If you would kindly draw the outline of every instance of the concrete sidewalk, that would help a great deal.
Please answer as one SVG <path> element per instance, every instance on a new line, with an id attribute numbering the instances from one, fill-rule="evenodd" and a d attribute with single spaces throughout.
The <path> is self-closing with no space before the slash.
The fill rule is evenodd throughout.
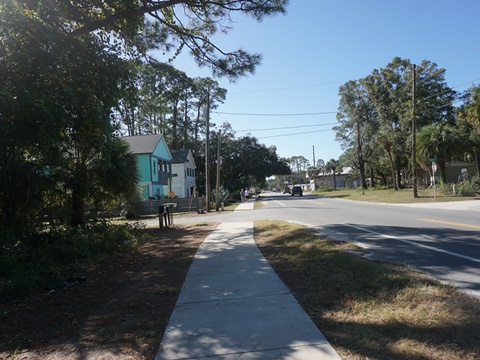
<path id="1" fill-rule="evenodd" d="M 341 359 L 339 357 L 267 262 L 254 242 L 253 233 L 253 221 L 223 223 L 205 240 L 198 250 L 190 269 L 162 340 L 156 360 L 171 359 L 197 359 L 201 358 L 233 360 L 278 359 L 302 360 Z M 253 203 L 242 203 L 242 207 L 253 206 Z"/>
<path id="2" fill-rule="evenodd" d="M 254 199 L 250 199 L 250 200 L 240 203 L 235 209 L 235 211 L 252 210 L 253 210 L 254 206 Z"/>

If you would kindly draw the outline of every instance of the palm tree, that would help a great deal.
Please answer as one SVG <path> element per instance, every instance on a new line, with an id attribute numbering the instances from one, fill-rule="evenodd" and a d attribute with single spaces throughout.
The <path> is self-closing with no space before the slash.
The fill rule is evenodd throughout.
<path id="1" fill-rule="evenodd" d="M 138 167 L 136 158 L 130 152 L 129 146 L 124 139 L 111 136 L 95 149 L 91 148 L 81 151 L 73 146 L 69 153 L 70 157 L 66 159 L 63 170 L 65 175 L 64 191 L 67 196 L 66 209 L 69 226 L 85 226 L 86 204 L 98 205 L 114 199 L 123 198 L 129 200 L 137 194 L 137 185 L 139 177 Z"/>
<path id="2" fill-rule="evenodd" d="M 333 176 L 334 188 L 336 191 L 336 175 L 342 171 L 342 168 L 339 160 L 332 159 L 328 161 L 325 166 L 326 171 L 329 172 L 333 173 Z"/>
<path id="3" fill-rule="evenodd" d="M 103 156 L 98 163 L 95 170 L 99 181 L 99 185 L 103 192 L 111 197 L 123 197 L 128 200 L 137 196 L 137 186 L 139 179 L 139 173 L 137 159 L 130 152 L 129 144 L 124 139 L 118 138 L 113 138 L 109 144 Z"/>
<path id="4" fill-rule="evenodd" d="M 423 127 L 417 135 L 416 144 L 417 162 L 426 165 L 429 159 L 437 159 L 440 171 L 440 178 L 442 182 L 446 182 L 445 164 L 464 153 L 466 141 L 463 141 L 460 132 L 452 126 L 445 123 L 438 124 L 434 124 Z"/>
<path id="5" fill-rule="evenodd" d="M 323 175 L 324 175 L 326 171 L 325 167 L 325 163 L 323 159 L 318 159 L 316 165 L 317 171 Z"/>

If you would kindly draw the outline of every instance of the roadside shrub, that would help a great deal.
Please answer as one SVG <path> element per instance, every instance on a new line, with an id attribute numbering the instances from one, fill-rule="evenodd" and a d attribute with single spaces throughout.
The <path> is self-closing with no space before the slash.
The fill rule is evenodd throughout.
<path id="1" fill-rule="evenodd" d="M 471 178 L 471 180 L 460 182 L 456 184 L 450 183 L 441 183 L 436 187 L 442 195 L 449 196 L 457 195 L 458 196 L 475 196 L 478 192 L 480 188 L 478 175 Z"/>
<path id="2" fill-rule="evenodd" d="M 456 192 L 462 196 L 475 196 L 478 191 L 478 187 L 476 183 L 472 181 L 464 181 L 466 182 L 462 182 L 457 185 L 457 190 Z"/>
<path id="3" fill-rule="evenodd" d="M 335 191 L 334 187 L 332 186 L 328 186 L 324 184 L 321 184 L 318 190 L 318 192 L 328 192 Z"/>
<path id="4" fill-rule="evenodd" d="M 446 183 L 442 182 L 436 186 L 437 189 L 441 195 L 448 196 L 454 195 L 453 186 L 453 184 L 451 183 Z"/>
<path id="5" fill-rule="evenodd" d="M 477 189 L 480 189 L 480 174 L 475 174 L 475 175 L 471 177 L 471 182 L 475 185 Z"/>
<path id="6" fill-rule="evenodd" d="M 226 206 L 234 202 L 232 195 L 228 190 L 223 187 L 220 187 L 219 192 L 219 203 L 221 203 L 223 202 L 225 206 Z M 213 201 L 214 205 L 216 202 L 216 191 L 214 191 L 212 193 Z M 253 194 L 251 194 L 250 197 L 253 197 Z"/>

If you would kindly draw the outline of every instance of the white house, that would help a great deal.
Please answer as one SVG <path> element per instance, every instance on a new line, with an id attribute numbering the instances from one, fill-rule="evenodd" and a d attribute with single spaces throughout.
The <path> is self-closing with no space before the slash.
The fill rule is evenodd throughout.
<path id="1" fill-rule="evenodd" d="M 190 149 L 180 149 L 171 151 L 173 159 L 172 160 L 172 171 L 171 192 L 173 192 L 175 196 L 182 198 L 195 196 L 196 186 L 196 167 L 192 152 Z M 165 188 L 165 192 L 168 194 L 171 190 Z"/>

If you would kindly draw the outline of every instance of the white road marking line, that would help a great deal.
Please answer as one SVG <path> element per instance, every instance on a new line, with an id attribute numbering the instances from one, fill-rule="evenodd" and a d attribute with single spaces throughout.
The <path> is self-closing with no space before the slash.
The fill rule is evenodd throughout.
<path id="1" fill-rule="evenodd" d="M 377 235 L 382 237 L 391 239 L 399 241 L 411 245 L 420 247 L 434 251 L 457 257 L 465 259 L 471 261 L 475 262 L 480 263 L 480 259 L 475 258 L 461 254 L 449 251 L 418 243 L 413 241 L 402 239 L 398 237 L 393 236 L 384 234 L 367 229 L 351 225 L 343 224 L 346 226 Z"/>
<path id="2" fill-rule="evenodd" d="M 269 199 L 283 206 L 288 206 L 270 197 L 269 198 Z"/>

